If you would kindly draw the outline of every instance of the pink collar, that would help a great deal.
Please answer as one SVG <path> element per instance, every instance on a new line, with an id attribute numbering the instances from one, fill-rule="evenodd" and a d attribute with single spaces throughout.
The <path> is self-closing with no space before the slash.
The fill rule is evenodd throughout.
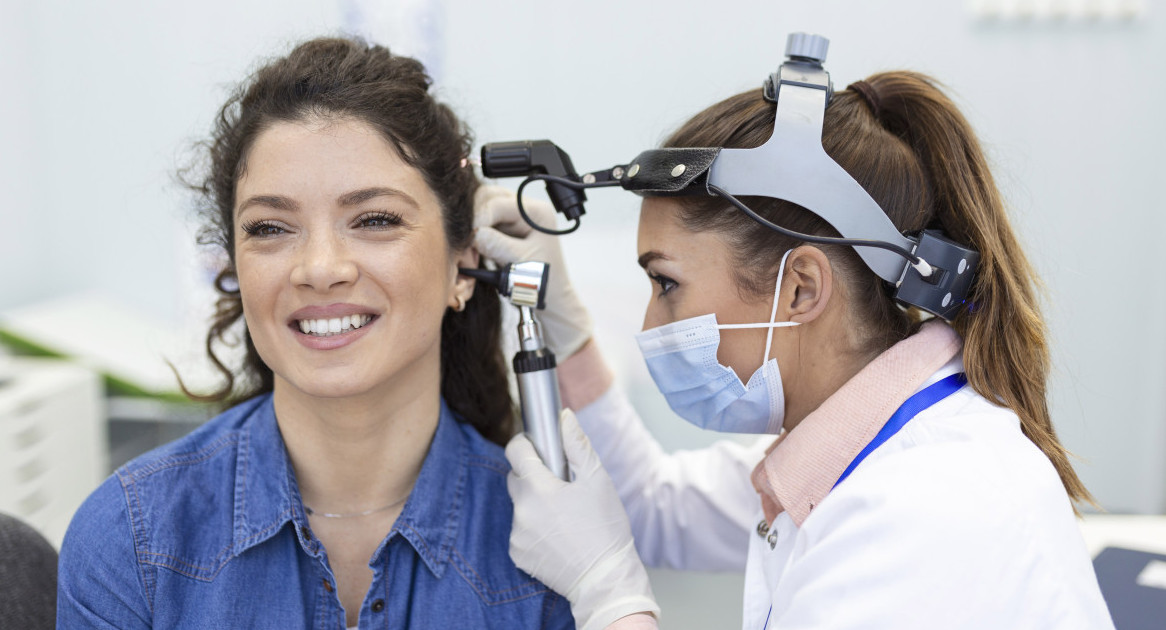
<path id="1" fill-rule="evenodd" d="M 956 332 L 943 321 L 934 320 L 925 323 L 918 333 L 896 344 L 873 360 L 792 430 L 778 438 L 752 473 L 752 483 L 760 495 L 766 519 L 770 524 L 781 511 L 788 511 L 795 524 L 800 527 L 811 511 L 828 493 L 849 464 L 874 437 L 898 407 L 917 390 L 933 374 L 961 351 L 962 341 Z"/>

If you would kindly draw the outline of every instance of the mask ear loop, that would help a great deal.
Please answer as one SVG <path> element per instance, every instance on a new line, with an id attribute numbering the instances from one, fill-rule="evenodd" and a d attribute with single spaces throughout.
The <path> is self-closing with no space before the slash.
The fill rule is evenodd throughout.
<path id="1" fill-rule="evenodd" d="M 778 277 L 776 282 L 770 319 L 768 323 L 739 324 L 717 324 L 716 329 L 727 329 L 768 328 L 766 345 L 762 362 L 763 366 L 769 359 L 774 329 L 780 327 L 791 327 L 800 325 L 802 323 L 789 321 L 783 322 L 775 322 L 782 278 L 786 261 L 792 250 L 787 250 L 781 260 Z"/>
<path id="2" fill-rule="evenodd" d="M 769 360 L 775 320 L 778 307 L 778 300 L 786 261 L 792 250 L 787 250 L 781 260 L 779 271 L 775 285 L 771 315 L 769 322 L 770 326 L 767 333 L 767 338 L 765 352 L 763 356 L 762 365 Z M 788 322 L 789 325 L 797 325 L 798 323 L 792 322 Z"/>

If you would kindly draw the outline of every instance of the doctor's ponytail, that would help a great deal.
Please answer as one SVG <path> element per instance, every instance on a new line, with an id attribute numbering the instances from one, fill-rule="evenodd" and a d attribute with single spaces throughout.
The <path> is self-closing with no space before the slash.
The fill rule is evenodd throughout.
<path id="1" fill-rule="evenodd" d="M 969 382 L 978 393 L 1013 410 L 1019 416 L 1023 432 L 1043 451 L 1056 469 L 1069 496 L 1075 501 L 1093 501 L 1072 467 L 1067 452 L 1057 438 L 1048 412 L 1047 383 L 1050 367 L 1047 333 L 1038 302 L 1039 280 L 1013 230 L 981 147 L 968 122 L 944 93 L 927 76 L 908 72 L 890 72 L 875 75 L 864 81 L 878 98 L 878 123 L 915 152 L 931 185 L 933 213 L 928 227 L 938 227 L 957 242 L 968 244 L 982 255 L 968 307 L 951 322 L 964 339 L 964 363 Z"/>
<path id="2" fill-rule="evenodd" d="M 864 187 L 902 233 L 935 228 L 982 253 L 978 274 L 966 309 L 951 322 L 964 340 L 964 362 L 969 384 L 982 396 L 1016 412 L 1025 435 L 1050 459 L 1072 501 L 1092 502 L 1055 433 L 1048 410 L 1047 385 L 1050 363 L 1046 328 L 1040 314 L 1037 292 L 1039 281 L 1015 235 L 980 145 L 967 121 L 932 79 L 918 73 L 900 71 L 877 74 L 835 93 L 826 111 L 822 141 L 825 151 Z M 728 211 L 718 198 L 681 197 L 682 219 L 689 229 L 719 231 L 739 257 L 737 282 L 743 294 L 767 299 L 782 251 L 804 244 L 758 226 L 742 213 Z M 916 331 L 924 315 L 916 309 L 902 309 L 891 299 L 887 284 L 868 270 L 851 247 L 819 246 L 827 255 L 849 298 L 852 321 L 863 346 L 857 350 L 872 357 Z M 679 147 L 720 146 L 738 148 L 758 147 L 772 135 L 775 106 L 754 90 L 731 97 L 703 111 L 677 130 L 664 145 Z M 758 213 L 786 228 L 804 233 L 839 236 L 825 221 L 795 204 L 770 198 L 748 197 L 743 200 Z"/>

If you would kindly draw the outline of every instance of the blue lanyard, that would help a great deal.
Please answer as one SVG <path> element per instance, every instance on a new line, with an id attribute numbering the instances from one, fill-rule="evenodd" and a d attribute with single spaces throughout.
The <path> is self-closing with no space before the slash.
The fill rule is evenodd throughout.
<path id="1" fill-rule="evenodd" d="M 900 406 L 868 445 L 852 461 L 832 488 L 837 487 L 868 455 L 894 435 L 913 418 L 923 411 L 959 390 L 967 383 L 966 374 L 958 373 L 944 378 L 913 395 Z M 767 628 L 772 612 L 772 605 L 762 628 Z"/>
<path id="2" fill-rule="evenodd" d="M 895 412 L 870 443 L 852 461 L 832 488 L 837 487 L 868 455 L 894 435 L 918 414 L 962 388 L 967 382 L 965 373 L 957 373 L 949 376 L 916 393 L 904 402 Z"/>

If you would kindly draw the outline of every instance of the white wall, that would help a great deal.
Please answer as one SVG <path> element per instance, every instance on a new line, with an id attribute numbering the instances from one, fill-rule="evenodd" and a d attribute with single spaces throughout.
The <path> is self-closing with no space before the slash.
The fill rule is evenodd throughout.
<path id="1" fill-rule="evenodd" d="M 719 1 L 553 3 L 546 0 L 410 2 L 428 35 L 419 39 L 390 21 L 402 3 L 208 0 L 199 3 L 6 1 L 0 5 L 0 75 L 7 79 L 0 118 L 0 310 L 86 289 L 100 291 L 177 325 L 191 312 L 206 312 L 206 294 L 187 222 L 189 199 L 171 180 L 233 83 L 259 59 L 306 35 L 334 33 L 364 15 L 369 32 L 399 34 L 402 52 L 422 52 L 439 73 L 439 92 L 472 123 L 480 141 L 550 137 L 570 152 L 579 169 L 591 170 L 626 161 L 704 106 L 740 90 L 755 88 L 780 63 L 787 31 L 817 31 L 833 39 L 828 65 L 839 88 L 876 70 L 906 67 L 933 73 L 948 85 L 982 136 L 1029 251 L 1046 282 L 1056 370 L 1050 395 L 1059 433 L 1079 458 L 1077 468 L 1104 507 L 1114 511 L 1166 512 L 1166 307 L 1156 241 L 1166 228 L 1159 188 L 1166 131 L 1160 108 L 1166 97 L 1161 61 L 1166 58 L 1166 24 L 1161 5 L 1133 2 L 1145 9 L 1137 20 L 979 20 L 965 3 L 922 0 L 798 2 Z M 645 410 L 660 407 L 631 342 L 648 292 L 633 259 L 637 199 L 619 191 L 595 191 L 581 232 L 564 240 L 575 278 L 596 311 L 600 339 Z M 670 448 L 705 443 L 709 437 L 663 415 L 652 426 Z"/>

